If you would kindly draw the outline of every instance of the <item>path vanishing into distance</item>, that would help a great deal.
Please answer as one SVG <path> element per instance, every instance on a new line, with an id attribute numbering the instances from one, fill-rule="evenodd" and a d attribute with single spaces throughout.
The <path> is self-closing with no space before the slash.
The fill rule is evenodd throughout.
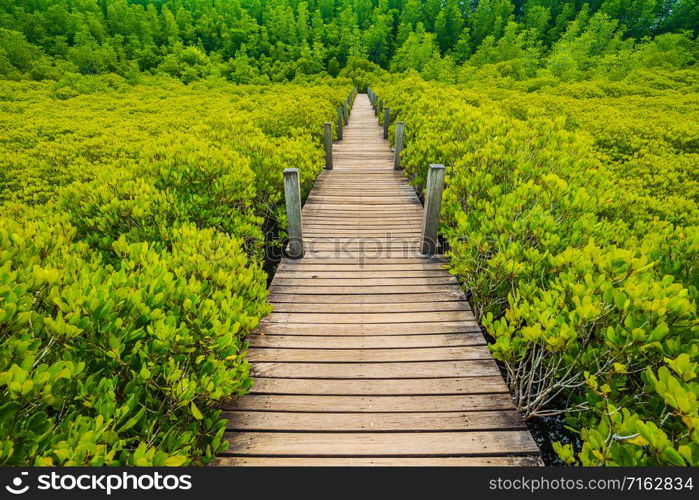
<path id="1" fill-rule="evenodd" d="M 400 170 L 394 170 L 394 155 L 379 126 L 367 94 L 358 94 L 342 141 L 333 144 L 334 169 L 322 171 L 302 210 L 305 258 L 281 261 L 271 286 L 269 299 L 275 309 L 250 339 L 249 357 L 255 379 L 251 393 L 226 406 L 230 430 L 225 437 L 232 445 L 216 462 L 220 465 L 540 465 L 539 451 L 516 409 L 479 327 L 454 276 L 445 269 L 445 259 L 419 255 L 423 206 Z"/>

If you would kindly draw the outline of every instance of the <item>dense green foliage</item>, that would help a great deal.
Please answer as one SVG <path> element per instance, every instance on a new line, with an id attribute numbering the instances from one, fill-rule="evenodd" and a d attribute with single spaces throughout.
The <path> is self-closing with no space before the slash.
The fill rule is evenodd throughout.
<path id="1" fill-rule="evenodd" d="M 699 72 L 695 71 L 635 73 L 622 82 L 596 81 L 569 84 L 534 80 L 517 84 L 508 79 L 495 79 L 465 88 L 412 79 L 372 86 L 391 109 L 392 117 L 406 121 L 405 169 L 417 188 L 423 187 L 428 163 L 446 163 L 448 171 L 441 227 L 449 242 L 452 270 L 460 279 L 476 312 L 492 338 L 491 351 L 503 363 L 518 409 L 529 417 L 566 413 L 569 426 L 579 430 L 584 445 L 577 455 L 570 445 L 557 445 L 560 456 L 569 463 L 622 465 L 699 464 L 699 385 L 697 380 L 699 267 Z"/>
<path id="2" fill-rule="evenodd" d="M 238 83 L 257 83 L 285 81 L 300 76 L 327 72 L 334 77 L 353 61 L 364 60 L 394 71 L 416 69 L 429 78 L 456 79 L 463 64 L 466 76 L 475 68 L 494 65 L 494 71 L 522 78 L 544 68 L 568 78 L 590 70 L 590 57 L 605 56 L 605 66 L 619 64 L 686 65 L 696 57 L 695 50 L 681 52 L 679 58 L 653 57 L 658 52 L 677 52 L 678 45 L 686 48 L 699 29 L 699 5 L 696 0 L 464 0 L 119 0 L 0 0 L 0 74 L 10 78 L 59 79 L 65 74 L 116 73 L 133 80 L 142 72 L 169 74 L 186 82 L 218 74 Z M 646 37 L 685 32 L 650 46 Z"/>
<path id="3" fill-rule="evenodd" d="M 283 223 L 281 170 L 300 166 L 305 192 L 322 167 L 322 122 L 331 120 L 351 89 L 348 85 L 299 87 L 186 86 L 170 81 L 63 99 L 66 90 L 49 84 L 4 82 L 1 86 L 0 194 L 3 212 L 0 220 L 0 463 L 4 465 L 37 464 L 70 465 L 174 465 L 206 461 L 227 445 L 221 441 L 226 425 L 217 408 L 225 398 L 245 393 L 251 385 L 244 338 L 271 309 L 266 300 L 266 275 L 261 266 L 265 226 Z"/>

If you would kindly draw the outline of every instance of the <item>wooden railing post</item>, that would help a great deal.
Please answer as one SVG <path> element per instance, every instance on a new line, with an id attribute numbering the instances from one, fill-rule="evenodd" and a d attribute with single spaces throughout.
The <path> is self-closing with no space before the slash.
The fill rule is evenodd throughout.
<path id="1" fill-rule="evenodd" d="M 431 164 L 429 168 L 425 192 L 425 204 L 423 218 L 423 225 L 421 243 L 421 253 L 425 255 L 433 255 L 437 253 L 438 241 L 437 239 L 441 206 L 445 175 L 445 166 L 438 164 Z"/>
<path id="2" fill-rule="evenodd" d="M 349 114 L 349 107 L 347 99 L 344 103 L 344 125 L 346 125 L 348 124 Z"/>
<path id="3" fill-rule="evenodd" d="M 333 170 L 333 162 L 332 139 L 332 126 L 330 122 L 324 122 L 324 136 L 325 158 L 326 163 L 324 168 L 328 170 Z"/>
<path id="4" fill-rule="evenodd" d="M 400 170 L 401 166 L 401 153 L 403 148 L 404 136 L 405 125 L 403 121 L 397 121 L 396 124 L 395 149 L 394 158 L 394 170 Z"/>
<path id="5" fill-rule="evenodd" d="M 384 110 L 384 114 L 383 133 L 383 137 L 384 139 L 388 139 L 388 135 L 390 123 L 390 108 L 385 106 Z"/>
<path id="6" fill-rule="evenodd" d="M 343 138 L 343 123 L 344 125 L 343 111 L 342 107 L 337 106 L 337 120 L 338 136 L 338 140 L 342 140 Z"/>
<path id="7" fill-rule="evenodd" d="M 299 259 L 303 257 L 304 251 L 302 232 L 301 205 L 301 199 L 298 168 L 287 168 L 283 172 L 287 219 L 287 231 L 289 240 L 288 247 L 288 257 L 294 259 Z"/>

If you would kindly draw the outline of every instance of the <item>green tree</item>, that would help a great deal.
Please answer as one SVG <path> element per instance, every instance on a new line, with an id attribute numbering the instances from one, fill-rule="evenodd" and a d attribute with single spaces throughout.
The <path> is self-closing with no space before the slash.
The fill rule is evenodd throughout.
<path id="1" fill-rule="evenodd" d="M 435 21 L 435 30 L 437 41 L 442 52 L 444 53 L 455 47 L 463 30 L 465 23 L 459 6 L 459 2 L 455 0 L 448 0 L 440 11 Z"/>
<path id="2" fill-rule="evenodd" d="M 496 39 L 503 35 L 504 28 L 510 17 L 514 12 L 514 6 L 510 0 L 480 0 L 471 17 L 472 21 L 471 32 L 472 47 L 475 48 L 488 36 L 494 36 Z"/>
<path id="3" fill-rule="evenodd" d="M 434 34 L 426 32 L 421 24 L 418 24 L 416 31 L 411 33 L 408 37 L 406 41 L 397 51 L 391 62 L 391 70 L 400 72 L 412 69 L 420 71 L 430 62 L 439 58 L 439 53 Z"/>
<path id="4" fill-rule="evenodd" d="M 327 71 L 331 76 L 335 77 L 339 74 L 341 67 L 340 69 L 340 64 L 337 59 L 334 57 L 328 62 Z"/>

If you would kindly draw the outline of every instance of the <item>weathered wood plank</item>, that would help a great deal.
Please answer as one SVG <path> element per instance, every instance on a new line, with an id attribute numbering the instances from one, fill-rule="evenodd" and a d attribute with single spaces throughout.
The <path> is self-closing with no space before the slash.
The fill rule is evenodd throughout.
<path id="1" fill-rule="evenodd" d="M 354 258 L 340 257 L 329 259 L 313 257 L 313 256 L 306 257 L 301 261 L 296 261 L 286 260 L 283 264 L 290 265 L 327 265 L 331 263 L 335 265 L 337 264 L 348 265 L 361 265 L 362 263 L 374 265 L 383 265 L 428 264 L 448 265 L 448 261 L 442 258 L 436 257 L 431 258 L 421 255 L 416 257 L 400 258 L 391 258 L 377 259 L 370 262 L 365 258 L 359 257 Z"/>
<path id="2" fill-rule="evenodd" d="M 348 278 L 314 278 L 280 277 L 286 275 L 278 275 L 274 281 L 274 286 L 283 287 L 281 286 L 320 287 L 349 287 L 360 286 L 364 288 L 382 286 L 387 286 L 408 287 L 414 285 L 424 285 L 428 286 L 449 284 L 450 285 L 456 284 L 456 280 L 454 276 L 444 274 L 440 276 L 412 278 L 406 277 L 378 278 L 362 278 L 358 277 Z"/>
<path id="3" fill-rule="evenodd" d="M 440 395 L 365 396 L 307 395 L 274 395 L 250 394 L 224 406 L 228 409 L 258 411 L 282 411 L 320 413 L 327 412 L 421 412 L 427 409 L 438 412 L 496 410 L 505 410 L 512 409 L 512 401 L 510 395 L 506 393 L 494 393 L 490 394 Z"/>
<path id="4" fill-rule="evenodd" d="M 350 313 L 307 313 L 297 312 L 285 313 L 279 312 L 263 320 L 264 324 L 273 323 L 286 323 L 331 324 L 343 323 L 347 324 L 356 323 L 362 324 L 383 323 L 409 323 L 455 321 L 468 321 L 473 319 L 471 313 L 463 311 L 427 312 L 410 312 L 378 313 L 368 312 L 362 314 Z"/>
<path id="5" fill-rule="evenodd" d="M 380 379 L 440 378 L 493 376 L 501 375 L 494 360 L 473 360 L 471 361 L 444 361 L 422 362 L 388 363 L 271 363 L 258 362 L 253 365 L 253 372 L 255 376 L 290 378 L 311 378 L 344 379 L 350 378 L 365 379 Z"/>
<path id="6" fill-rule="evenodd" d="M 308 349 L 290 348 L 263 348 L 249 350 L 248 359 L 252 362 L 334 362 L 341 363 L 364 362 L 382 362 L 387 363 L 417 361 L 433 361 L 490 359 L 490 352 L 486 346 L 463 346 L 457 347 L 404 348 L 374 349 L 322 349 L 312 348 Z"/>
<path id="7" fill-rule="evenodd" d="M 287 457 L 265 456 L 226 456 L 217 458 L 215 466 L 238 467 L 250 466 L 259 467 L 335 467 L 339 466 L 356 467 L 379 466 L 404 466 L 423 467 L 428 466 L 451 467 L 464 467 L 503 466 L 520 467 L 539 466 L 543 465 L 540 458 L 536 456 L 457 457 L 314 457 Z"/>
<path id="8" fill-rule="evenodd" d="M 395 323 L 373 324 L 328 324 L 320 325 L 275 323 L 267 322 L 260 327 L 260 331 L 265 334 L 308 335 L 341 336 L 382 335 L 386 336 L 395 335 L 416 335 L 473 332 L 480 332 L 480 327 L 476 320 L 466 322 L 462 321 L 434 323 Z"/>
<path id="9" fill-rule="evenodd" d="M 305 294 L 318 295 L 341 294 L 390 294 L 440 292 L 449 292 L 456 286 L 451 284 L 393 285 L 364 286 L 360 285 L 350 286 L 315 286 L 311 284 L 306 285 L 277 285 L 273 283 L 269 289 L 272 294 Z"/>
<path id="10" fill-rule="evenodd" d="M 430 301 L 438 302 L 464 300 L 463 293 L 458 289 L 445 292 L 429 292 L 407 293 L 394 295 L 388 294 L 373 294 L 369 293 L 365 295 L 348 294 L 318 295 L 307 295 L 303 293 L 289 294 L 291 293 L 270 293 L 268 300 L 273 303 L 334 303 L 338 304 L 345 303 L 372 304 L 399 303 L 406 303 Z"/>
<path id="11" fill-rule="evenodd" d="M 224 434 L 224 438 L 230 442 L 230 449 L 224 454 L 235 455 L 320 456 L 377 456 L 480 455 L 514 454 L 538 453 L 538 448 L 527 431 L 478 431 L 476 432 L 455 432 L 395 433 L 278 433 L 241 432 Z"/>
<path id="12" fill-rule="evenodd" d="M 472 431 L 518 429 L 523 429 L 524 425 L 517 412 L 507 411 L 405 413 L 305 413 L 283 412 L 225 411 L 222 416 L 229 419 L 229 429 L 237 431 L 306 431 L 311 428 L 315 432 L 381 432 L 450 431 Z"/>
<path id="13" fill-rule="evenodd" d="M 404 335 L 338 336 L 304 335 L 252 335 L 249 340 L 251 347 L 290 348 L 307 349 L 313 348 L 324 349 L 368 349 L 391 348 L 417 348 L 485 345 L 485 338 L 479 333 L 474 332 L 470 333 L 442 334 Z"/>
<path id="14" fill-rule="evenodd" d="M 445 301 L 439 302 L 418 302 L 383 304 L 333 303 L 328 304 L 280 303 L 274 305 L 274 312 L 279 313 L 353 313 L 357 314 L 398 312 L 413 312 L 430 311 L 434 312 L 447 311 L 470 311 L 468 303 L 462 301 L 446 302 Z M 473 319 L 471 316 L 466 319 Z"/>
<path id="15" fill-rule="evenodd" d="M 440 270 L 445 269 L 445 264 L 425 262 L 426 263 L 388 263 L 382 264 L 370 263 L 358 264 L 360 263 L 350 264 L 336 263 L 333 261 L 322 263 L 311 263 L 305 259 L 301 260 L 283 260 L 276 270 L 293 272 L 298 271 L 327 271 L 332 272 L 349 271 L 353 272 L 372 271 L 387 271 Z"/>
<path id="16" fill-rule="evenodd" d="M 507 388 L 500 375 L 494 376 L 452 378 L 432 379 L 388 379 L 374 380 L 352 379 L 334 379 L 330 380 L 318 379 L 289 379 L 256 377 L 251 393 L 256 394 L 294 394 L 385 396 L 410 395 L 430 395 L 507 393 Z"/>
<path id="17" fill-rule="evenodd" d="M 280 335 L 324 335 L 328 336 L 345 335 L 353 336 L 370 335 L 429 335 L 437 333 L 451 333 L 480 332 L 480 327 L 474 319 L 470 321 L 444 321 L 440 323 L 343 323 L 312 325 L 301 323 L 274 323 L 266 322 L 260 328 L 261 334 Z"/>

